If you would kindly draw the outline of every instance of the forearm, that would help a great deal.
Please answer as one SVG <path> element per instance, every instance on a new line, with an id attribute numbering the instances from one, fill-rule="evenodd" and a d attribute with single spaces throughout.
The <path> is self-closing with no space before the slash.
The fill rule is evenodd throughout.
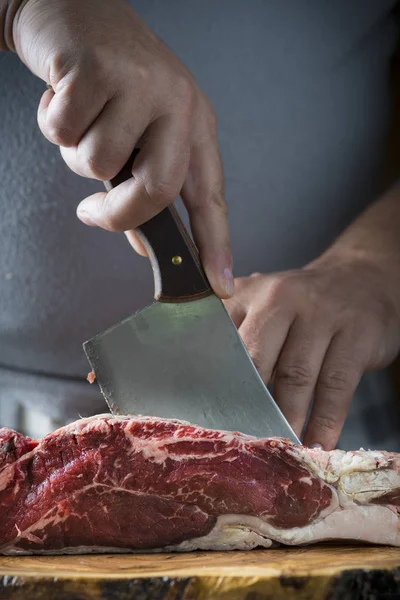
<path id="1" fill-rule="evenodd" d="M 397 184 L 384 194 L 381 198 L 366 209 L 341 235 L 327 252 L 352 256 L 380 263 L 385 262 L 400 272 L 400 184 Z"/>
<path id="2" fill-rule="evenodd" d="M 378 265 L 390 275 L 390 279 L 395 281 L 400 293 L 400 183 L 399 179 L 400 167 L 400 43 L 392 58 L 390 72 L 390 81 L 392 93 L 392 109 L 391 122 L 389 130 L 384 165 L 382 187 L 387 190 L 379 199 L 365 210 L 343 233 L 319 260 L 324 260 L 341 256 L 346 259 L 358 258 L 367 260 Z"/>
<path id="3" fill-rule="evenodd" d="M 355 264 L 365 265 L 375 271 L 381 286 L 391 298 L 394 309 L 400 314 L 400 185 L 396 185 L 387 192 L 377 201 L 366 209 L 336 240 L 317 260 L 310 264 L 308 268 L 322 267 L 327 268 L 341 264 L 345 270 L 352 269 Z"/>
<path id="4" fill-rule="evenodd" d="M 0 0 L 0 50 L 4 51 L 9 50 L 15 51 L 13 36 L 13 25 L 15 17 L 22 6 L 28 0 Z"/>

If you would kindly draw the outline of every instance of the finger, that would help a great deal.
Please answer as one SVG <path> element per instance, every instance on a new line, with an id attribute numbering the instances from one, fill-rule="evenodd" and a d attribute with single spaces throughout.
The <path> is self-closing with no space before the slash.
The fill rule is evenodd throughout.
<path id="1" fill-rule="evenodd" d="M 320 370 L 331 338 L 331 334 L 315 323 L 311 325 L 307 321 L 297 318 L 292 325 L 277 363 L 274 375 L 274 397 L 296 434 L 300 436 L 304 426 Z"/>
<path id="2" fill-rule="evenodd" d="M 354 357 L 361 355 L 357 350 L 352 351 L 353 347 L 344 335 L 339 334 L 333 338 L 326 354 L 316 387 L 314 404 L 310 416 L 304 438 L 304 443 L 309 446 L 320 445 L 326 450 L 334 449 L 338 440 L 354 394 L 362 375 L 362 360 Z"/>
<path id="3" fill-rule="evenodd" d="M 47 109 L 51 101 L 54 97 L 54 92 L 52 88 L 48 88 L 42 95 L 38 108 L 38 114 Z"/>
<path id="4" fill-rule="evenodd" d="M 238 330 L 243 322 L 246 316 L 246 308 L 238 297 L 234 296 L 234 297 L 228 300 L 223 301 L 225 306 L 228 311 L 233 322 Z"/>
<path id="5" fill-rule="evenodd" d="M 235 293 L 233 297 L 223 301 L 225 306 L 229 313 L 236 327 L 239 328 L 242 324 L 246 316 L 248 310 L 251 306 L 257 292 L 257 290 L 253 284 L 254 283 L 251 277 L 235 278 Z"/>
<path id="6" fill-rule="evenodd" d="M 274 368 L 290 329 L 291 323 L 291 319 L 289 314 L 282 312 L 270 312 L 266 314 L 264 310 L 258 312 L 250 310 L 239 329 L 239 332 L 260 375 L 266 384 L 270 382 Z"/>
<path id="7" fill-rule="evenodd" d="M 137 227 L 157 214 L 164 208 L 173 202 L 179 193 L 186 175 L 189 158 L 188 131 L 187 125 L 179 117 L 169 116 L 158 119 L 146 131 L 141 149 L 135 161 L 132 172 L 133 177 L 119 185 L 107 193 L 97 193 L 83 200 L 78 207 L 78 217 L 88 225 L 97 225 L 111 231 L 126 231 Z"/>
<path id="8" fill-rule="evenodd" d="M 148 106 L 143 110 L 136 110 L 121 97 L 110 99 L 104 107 L 101 113 L 82 137 L 77 146 L 61 149 L 62 156 L 70 168 L 79 175 L 104 181 L 113 179 L 126 163 L 138 141 L 143 134 L 149 122 L 151 114 Z"/>
<path id="9" fill-rule="evenodd" d="M 60 146 L 69 147 L 77 144 L 85 132 L 101 112 L 107 101 L 106 93 L 102 91 L 102 86 L 93 85 L 88 78 L 86 71 L 81 70 L 77 75 L 73 70 L 56 85 L 53 92 L 49 90 L 45 92 L 39 105 L 37 118 L 39 126 L 44 136 L 51 142 Z"/>
<path id="10" fill-rule="evenodd" d="M 133 229 L 125 232 L 125 234 L 129 242 L 136 252 L 140 255 L 144 257 L 145 257 L 149 256 L 143 244 L 138 236 Z"/>
<path id="11" fill-rule="evenodd" d="M 209 130 L 202 140 L 192 145 L 189 171 L 182 190 L 182 198 L 188 211 L 192 231 L 201 256 L 202 263 L 211 285 L 216 293 L 222 298 L 230 298 L 234 292 L 234 282 L 232 272 L 232 259 L 227 211 L 224 190 L 224 178 L 221 158 L 219 152 L 216 133 L 213 129 L 214 125 L 207 124 Z"/>

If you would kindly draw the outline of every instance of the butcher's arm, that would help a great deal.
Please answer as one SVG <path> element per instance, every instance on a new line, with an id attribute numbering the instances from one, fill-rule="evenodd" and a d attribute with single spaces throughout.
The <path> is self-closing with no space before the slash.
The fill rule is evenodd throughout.
<path id="1" fill-rule="evenodd" d="M 353 222 L 324 254 L 302 269 L 274 274 L 261 274 L 236 281 L 236 296 L 226 303 L 265 381 L 273 382 L 275 397 L 297 433 L 302 431 L 313 395 L 314 403 L 304 438 L 306 445 L 320 444 L 326 449 L 332 449 L 337 442 L 356 388 L 364 372 L 383 368 L 391 364 L 398 354 L 400 347 L 400 185 L 396 183 L 400 172 L 400 70 L 398 60 L 394 71 L 395 111 L 387 164 L 387 180 L 391 185 L 388 191 Z"/>
<path id="2" fill-rule="evenodd" d="M 233 292 L 232 263 L 222 167 L 217 138 L 216 118 L 213 108 L 188 70 L 173 53 L 146 25 L 135 11 L 123 0 L 0 0 L 0 49 L 15 51 L 32 72 L 53 87 L 43 93 L 38 112 L 38 124 L 48 140 L 60 146 L 62 156 L 70 168 L 80 175 L 101 180 L 112 179 L 128 160 L 135 146 L 141 149 L 133 169 L 133 178 L 107 193 L 98 193 L 83 200 L 78 208 L 78 217 L 88 225 L 96 225 L 112 231 L 128 231 L 128 238 L 140 253 L 143 248 L 131 230 L 155 215 L 181 195 L 188 210 L 191 224 L 210 283 L 221 297 L 229 297 Z"/>

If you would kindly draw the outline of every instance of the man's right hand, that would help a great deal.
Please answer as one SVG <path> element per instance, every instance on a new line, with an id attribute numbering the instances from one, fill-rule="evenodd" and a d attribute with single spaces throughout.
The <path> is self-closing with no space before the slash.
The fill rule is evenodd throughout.
<path id="1" fill-rule="evenodd" d="M 123 0 L 28 0 L 21 3 L 14 19 L 9 43 L 32 72 L 52 86 L 43 94 L 38 111 L 38 124 L 47 139 L 60 146 L 63 158 L 71 169 L 81 175 L 101 180 L 110 180 L 124 166 L 135 146 L 142 148 L 133 168 L 133 178 L 107 193 L 97 193 L 83 200 L 78 207 L 78 217 L 88 225 L 96 225 L 112 231 L 132 230 L 159 212 L 181 194 L 189 214 L 192 228 L 206 272 L 216 293 L 224 298 L 233 294 L 232 264 L 222 168 L 218 145 L 215 113 L 209 101 L 199 88 L 192 75 L 172 52 Z M 133 244 L 140 253 L 140 245 L 134 240 Z"/>

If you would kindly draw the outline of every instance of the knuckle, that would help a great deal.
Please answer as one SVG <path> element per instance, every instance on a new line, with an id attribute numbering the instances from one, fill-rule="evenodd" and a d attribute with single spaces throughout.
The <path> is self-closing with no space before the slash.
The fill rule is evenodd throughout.
<path id="1" fill-rule="evenodd" d="M 46 113 L 45 120 L 40 119 L 41 128 L 46 138 L 57 145 L 66 147 L 76 145 L 79 141 L 79 134 L 75 118 L 70 117 L 77 114 L 74 98 L 75 88 L 75 82 L 63 80 L 57 85 L 57 90 L 47 109 Z"/>
<path id="2" fill-rule="evenodd" d="M 205 184 L 198 187 L 196 195 L 196 199 L 191 205 L 191 214 L 202 214 L 206 211 L 211 211 L 215 214 L 216 212 L 226 220 L 228 216 L 228 206 L 225 197 L 224 182 L 219 182 L 209 185 Z"/>
<path id="3" fill-rule="evenodd" d="M 134 66 L 136 79 L 141 82 L 141 84 L 146 86 L 151 82 L 152 74 L 152 73 L 149 67 L 145 65 L 139 64 L 135 64 Z"/>
<path id="4" fill-rule="evenodd" d="M 190 76 L 185 73 L 176 76 L 174 83 L 175 94 L 179 99 L 182 106 L 191 111 L 195 103 L 197 92 L 194 82 Z"/>
<path id="5" fill-rule="evenodd" d="M 323 414 L 316 415 L 313 419 L 313 426 L 316 431 L 331 432 L 336 431 L 338 427 L 338 419 L 332 414 L 327 413 Z"/>
<path id="6" fill-rule="evenodd" d="M 116 172 L 112 167 L 112 161 L 105 159 L 103 154 L 99 153 L 93 154 L 82 154 L 82 161 L 85 166 L 85 171 L 89 174 L 95 179 L 103 181 L 106 181 L 111 179 L 115 176 Z M 101 159 L 100 160 L 100 156 L 103 156 Z"/>
<path id="7" fill-rule="evenodd" d="M 127 229 L 125 221 L 122 214 L 120 210 L 118 210 L 116 204 L 113 200 L 113 196 L 111 193 L 107 193 L 104 197 L 99 197 L 98 213 L 102 215 L 103 227 L 110 231 L 123 231 Z"/>
<path id="8" fill-rule="evenodd" d="M 337 392 L 345 392 L 353 387 L 354 375 L 354 367 L 350 366 L 346 367 L 342 366 L 331 366 L 323 370 L 320 376 L 320 385 L 327 390 Z"/>
<path id="9" fill-rule="evenodd" d="M 49 62 L 52 66 L 53 73 L 56 74 L 58 82 L 57 85 L 57 89 L 61 89 L 63 87 L 68 85 L 81 64 L 87 60 L 88 51 L 84 52 L 81 48 L 79 55 L 79 62 L 78 59 L 78 54 L 75 54 L 66 49 L 59 49 L 56 44 L 49 54 L 48 58 Z"/>
<path id="10" fill-rule="evenodd" d="M 242 301 L 243 305 L 247 306 L 246 297 L 242 296 L 242 292 L 246 292 L 247 287 L 248 283 L 247 278 L 243 277 L 239 277 L 235 278 L 235 294 L 234 298 L 235 298 Z"/>
<path id="11" fill-rule="evenodd" d="M 281 276 L 276 275 L 270 277 L 268 281 L 268 285 L 267 292 L 270 300 L 274 301 L 278 301 L 282 297 L 288 296 L 288 280 Z"/>
<path id="12" fill-rule="evenodd" d="M 225 197 L 224 189 L 223 184 L 219 185 L 216 185 L 206 194 L 204 202 L 205 205 L 215 210 L 215 209 L 224 216 L 227 217 L 228 215 L 228 206 Z"/>
<path id="13" fill-rule="evenodd" d="M 70 128 L 66 124 L 62 118 L 57 115 L 53 116 L 54 115 L 49 114 L 44 125 L 43 124 L 42 130 L 46 138 L 50 141 L 57 145 L 61 146 L 65 146 L 74 145 L 77 140 Z"/>
<path id="14" fill-rule="evenodd" d="M 298 363 L 294 364 L 278 364 L 275 377 L 277 381 L 287 387 L 298 389 L 309 388 L 311 387 L 314 381 L 314 375 L 311 366 L 305 363 Z"/>
<path id="15" fill-rule="evenodd" d="M 167 206 L 173 202 L 177 196 L 177 192 L 175 188 L 171 183 L 164 181 L 153 182 L 145 184 L 144 189 L 147 197 L 155 207 L 161 209 Z"/>

